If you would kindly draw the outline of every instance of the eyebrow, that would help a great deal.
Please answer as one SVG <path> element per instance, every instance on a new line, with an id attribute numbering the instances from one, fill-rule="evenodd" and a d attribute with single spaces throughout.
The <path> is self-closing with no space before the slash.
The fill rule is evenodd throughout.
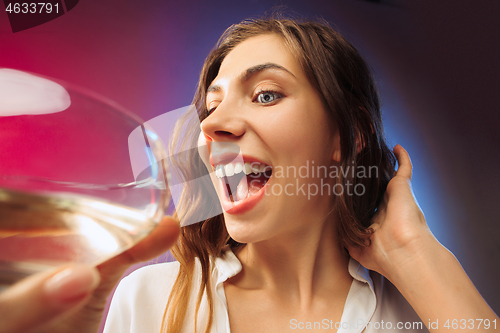
<path id="1" fill-rule="evenodd" d="M 265 70 L 271 69 L 275 69 L 286 72 L 287 73 L 291 75 L 295 78 L 295 75 L 283 66 L 273 63 L 263 63 L 265 64 L 260 64 L 249 68 L 245 71 L 243 75 L 241 75 L 240 82 L 244 82 L 248 81 L 251 77 Z M 207 94 L 211 92 L 218 92 L 222 90 L 222 86 L 215 84 L 217 85 L 212 85 L 207 88 Z"/>

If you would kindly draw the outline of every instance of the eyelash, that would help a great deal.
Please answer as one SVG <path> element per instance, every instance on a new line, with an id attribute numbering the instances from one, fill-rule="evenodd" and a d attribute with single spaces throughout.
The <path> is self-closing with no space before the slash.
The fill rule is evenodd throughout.
<path id="1" fill-rule="evenodd" d="M 206 113 L 206 117 L 208 117 L 214 110 L 215 112 L 216 107 L 211 107 L 213 108 L 207 109 Z"/>
<path id="2" fill-rule="evenodd" d="M 262 89 L 264 90 L 260 90 L 257 92 L 252 100 L 254 103 L 258 98 L 259 96 L 266 93 L 275 95 L 275 99 L 273 101 L 266 103 L 262 103 L 268 105 L 268 104 L 272 104 L 283 97 L 283 95 L 278 92 L 274 90 L 268 89 Z"/>
<path id="3" fill-rule="evenodd" d="M 278 100 L 284 97 L 283 96 L 281 93 L 280 93 L 274 90 L 268 89 L 262 89 L 264 90 L 259 90 L 254 96 L 252 99 L 252 102 L 256 102 L 257 98 L 261 95 L 266 93 L 275 95 L 275 99 L 273 101 L 266 103 L 262 103 L 266 105 L 271 105 L 275 103 Z M 211 107 L 213 108 L 207 109 L 206 114 L 207 117 L 212 113 L 215 111 L 216 107 Z"/>

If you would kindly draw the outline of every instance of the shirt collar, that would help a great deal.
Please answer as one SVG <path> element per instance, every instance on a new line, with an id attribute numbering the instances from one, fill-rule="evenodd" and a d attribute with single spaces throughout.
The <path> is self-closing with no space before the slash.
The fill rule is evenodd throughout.
<path id="1" fill-rule="evenodd" d="M 374 290 L 373 282 L 370 276 L 369 271 L 368 269 L 367 269 L 354 259 L 350 258 L 348 266 L 348 270 L 351 276 L 358 281 L 365 283 L 367 283 L 372 291 Z"/>
<path id="2" fill-rule="evenodd" d="M 375 312 L 377 300 L 373 283 L 368 270 L 355 260 L 350 258 L 348 265 L 348 270 L 353 279 L 353 281 L 346 300 L 338 333 L 357 333 L 362 332 L 365 326 L 370 320 Z M 215 259 L 216 273 L 216 288 L 221 294 L 219 296 L 227 311 L 227 306 L 223 292 L 223 282 L 239 273 L 242 269 L 241 262 L 228 246 L 223 256 Z M 229 323 L 226 323 L 226 328 L 229 333 Z"/>
<path id="3" fill-rule="evenodd" d="M 242 266 L 239 260 L 229 247 L 226 247 L 226 250 L 222 257 L 215 258 L 215 264 L 218 270 L 218 274 L 217 285 L 224 282 L 228 279 L 238 274 L 242 270 Z M 373 282 L 370 276 L 369 271 L 358 262 L 351 257 L 348 264 L 348 270 L 351 276 L 356 280 L 365 283 L 369 285 L 372 293 L 374 290 Z"/>
<path id="4" fill-rule="evenodd" d="M 225 251 L 222 257 L 217 257 L 215 260 L 215 265 L 217 269 L 217 279 L 216 286 L 224 282 L 228 279 L 238 274 L 242 270 L 242 266 L 239 260 L 229 247 L 226 247 Z"/>

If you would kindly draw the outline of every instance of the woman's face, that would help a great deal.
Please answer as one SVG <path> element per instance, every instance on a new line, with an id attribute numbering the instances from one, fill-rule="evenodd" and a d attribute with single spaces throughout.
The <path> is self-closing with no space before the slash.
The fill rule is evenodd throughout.
<path id="1" fill-rule="evenodd" d="M 317 178 L 317 166 L 331 166 L 340 155 L 339 137 L 337 130 L 327 115 L 317 92 L 309 82 L 299 63 L 278 35 L 268 34 L 250 38 L 236 46 L 223 60 L 218 74 L 208 89 L 206 101 L 210 115 L 201 123 L 202 133 L 200 143 L 210 143 L 210 159 L 203 159 L 209 170 L 216 170 L 212 177 L 224 210 L 225 223 L 230 236 L 238 242 L 245 243 L 262 241 L 284 233 L 301 232 L 315 222 L 322 220 L 331 206 L 331 193 L 324 184 L 332 184 L 332 179 Z M 239 146 L 242 155 L 237 155 Z"/>

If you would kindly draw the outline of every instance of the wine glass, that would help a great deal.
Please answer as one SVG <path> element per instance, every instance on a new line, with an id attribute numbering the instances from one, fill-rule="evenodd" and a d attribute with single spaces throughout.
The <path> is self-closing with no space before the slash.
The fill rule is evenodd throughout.
<path id="1" fill-rule="evenodd" d="M 140 119 L 112 102 L 96 94 L 63 82 L 16 70 L 0 68 L 0 290 L 29 275 L 67 263 L 80 263 L 96 265 L 131 247 L 152 231 L 162 218 L 171 198 L 167 181 L 169 177 L 168 166 L 163 162 L 166 152 L 159 136 Z"/>

